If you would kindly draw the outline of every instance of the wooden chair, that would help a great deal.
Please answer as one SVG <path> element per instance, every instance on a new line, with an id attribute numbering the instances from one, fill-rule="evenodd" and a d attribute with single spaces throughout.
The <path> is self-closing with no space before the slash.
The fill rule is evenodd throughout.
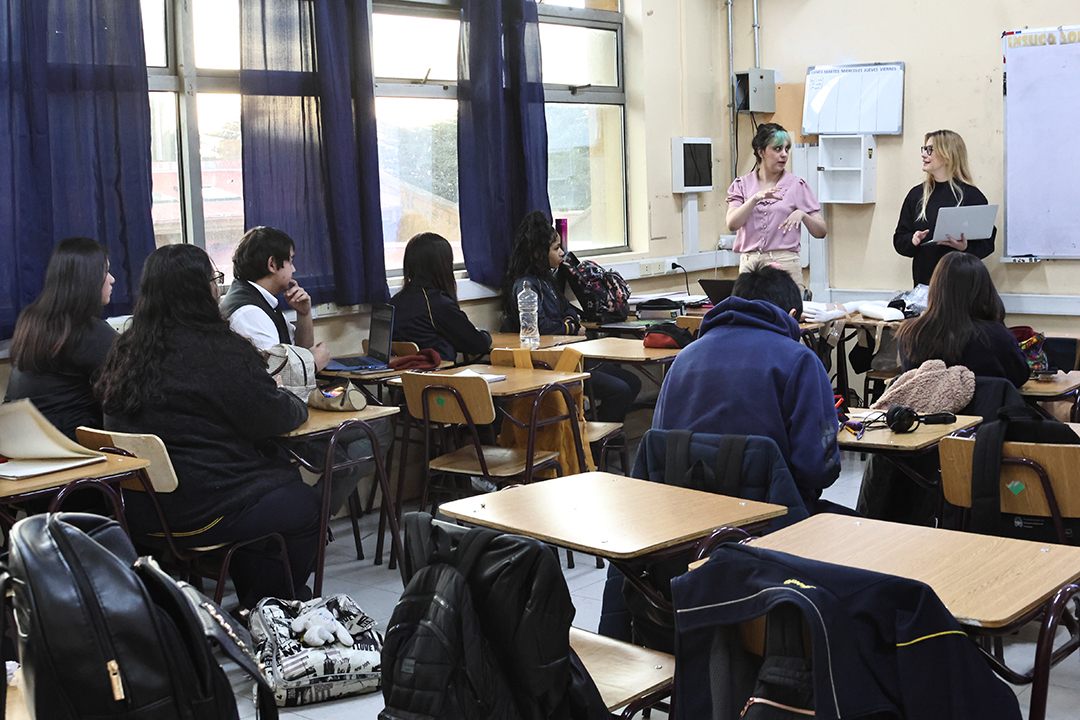
<path id="1" fill-rule="evenodd" d="M 864 380 L 864 406 L 868 407 L 874 403 L 884 392 L 888 382 L 900 374 L 900 369 L 893 369 L 891 370 L 869 370 L 865 373 Z"/>
<path id="2" fill-rule="evenodd" d="M 1000 508 L 1002 513 L 1052 518 L 1058 542 L 1066 545 L 1069 540 L 1064 530 L 1063 518 L 1080 518 L 1080 445 L 1067 445 L 1019 442 L 1004 442 L 999 482 Z M 971 478 L 975 439 L 965 437 L 945 437 L 939 445 L 943 494 L 948 503 L 964 510 L 959 513 L 958 529 L 967 529 L 967 511 L 972 505 Z M 1053 638 L 1059 621 L 1069 632 L 1069 638 L 1053 650 L 1049 659 L 1049 666 L 1053 666 L 1080 647 L 1080 627 L 1075 619 L 1067 610 L 1067 602 L 1053 602 L 1050 607 L 1050 618 L 1044 618 L 1041 633 Z M 1034 668 L 1025 673 L 1020 673 L 1005 665 L 1001 633 L 981 638 L 992 643 L 992 656 L 986 647 L 989 642 L 982 645 L 996 671 L 1007 681 L 1016 684 L 1035 683 L 1032 695 L 1045 697 L 1046 687 L 1039 688 Z M 1039 620 L 1043 614 L 1041 608 L 1009 625 L 1007 629 L 1015 628 L 1020 622 Z M 1044 661 L 1037 657 L 1036 665 Z M 1051 643 L 1039 643 L 1048 647 Z"/>
<path id="3" fill-rule="evenodd" d="M 410 355 L 415 355 L 419 353 L 419 347 L 416 343 L 410 342 L 391 342 L 391 357 L 402 357 Z M 369 344 L 369 339 L 366 338 L 362 340 L 362 346 L 363 354 L 368 354 Z"/>
<path id="4" fill-rule="evenodd" d="M 484 378 L 475 376 L 439 375 L 406 372 L 401 375 L 410 416 L 423 421 L 425 449 L 425 458 L 429 458 L 426 469 L 420 507 L 426 507 L 432 477 L 436 475 L 480 476 L 495 485 L 505 485 L 510 479 L 520 477 L 524 483 L 530 482 L 536 470 L 558 466 L 558 452 L 538 450 L 534 447 L 537 427 L 563 420 L 565 416 L 538 420 L 535 406 L 529 424 L 527 448 L 505 448 L 482 444 L 476 425 L 486 425 L 495 421 L 495 409 L 488 383 Z M 442 454 L 432 459 L 432 435 L 434 430 L 445 430 L 444 425 L 465 426 L 468 444 L 458 449 L 451 449 L 452 444 L 443 433 Z M 551 392 L 563 392 L 570 408 L 576 407 L 568 391 L 560 385 L 552 384 L 539 390 L 537 405 L 543 396 Z M 572 427 L 580 445 L 580 435 L 575 416 Z M 444 485 L 443 490 L 456 494 L 468 494 Z"/>
<path id="5" fill-rule="evenodd" d="M 692 316 L 682 315 L 675 318 L 675 322 L 677 326 L 684 328 L 690 331 L 696 339 L 700 327 L 705 316 Z"/>
<path id="6" fill-rule="evenodd" d="M 640 710 L 650 707 L 671 696 L 675 664 L 674 657 L 668 654 L 572 627 L 570 631 L 570 645 L 580 659 L 596 685 L 609 711 L 623 708 L 621 718 L 630 718 Z"/>
<path id="7" fill-rule="evenodd" d="M 600 456 L 597 470 L 608 471 L 608 455 L 615 450 L 619 451 L 622 474 L 628 474 L 630 470 L 628 451 L 629 442 L 622 423 L 595 421 L 595 401 L 590 398 L 594 419 L 585 421 L 583 434 L 586 442 L 591 448 L 596 443 L 600 448 Z M 567 348 L 528 350 L 533 366 L 545 369 L 555 369 L 560 363 Z M 493 349 L 490 354 L 491 364 L 495 366 L 516 366 L 516 353 L 523 352 L 509 349 Z M 580 359 L 571 369 L 580 372 L 583 368 L 583 363 Z M 583 393 L 577 393 L 579 402 Z"/>
<path id="8" fill-rule="evenodd" d="M 236 551 L 247 546 L 274 540 L 278 549 L 275 555 L 283 565 L 291 599 L 293 585 L 286 544 L 281 534 L 272 533 L 252 539 L 201 547 L 179 548 L 157 497 L 158 493 L 171 493 L 178 487 L 179 482 L 163 441 L 155 435 L 112 432 L 79 426 L 76 431 L 78 442 L 88 448 L 130 455 L 150 461 L 150 467 L 138 472 L 138 481 L 125 481 L 121 486 L 127 490 L 146 492 L 157 514 L 163 537 L 164 553 L 158 548 L 156 554 L 161 565 L 201 589 L 203 577 L 216 578 L 214 597 L 215 603 L 221 603 L 232 558 Z M 137 545 L 148 545 L 146 538 L 137 538 Z"/>

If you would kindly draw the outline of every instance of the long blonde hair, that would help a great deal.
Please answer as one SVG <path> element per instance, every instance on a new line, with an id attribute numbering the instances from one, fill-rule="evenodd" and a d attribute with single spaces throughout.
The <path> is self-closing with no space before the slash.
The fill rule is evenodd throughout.
<path id="1" fill-rule="evenodd" d="M 956 132 L 949 130 L 938 130 L 925 134 L 924 143 L 930 139 L 934 138 L 933 152 L 939 155 L 949 176 L 948 182 L 958 205 L 963 202 L 963 191 L 955 181 L 959 180 L 967 184 L 973 184 L 969 169 L 967 149 L 963 138 Z M 922 200 L 917 218 L 922 221 L 926 221 L 926 208 L 928 201 L 936 186 L 936 182 L 932 175 L 927 173 L 923 183 Z"/>

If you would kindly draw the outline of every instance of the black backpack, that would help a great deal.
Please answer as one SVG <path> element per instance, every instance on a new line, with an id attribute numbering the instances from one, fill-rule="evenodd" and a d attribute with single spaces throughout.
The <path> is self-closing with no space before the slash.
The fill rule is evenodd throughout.
<path id="1" fill-rule="evenodd" d="M 631 289 L 619 273 L 604 268 L 593 261 L 577 259 L 573 253 L 569 253 L 560 268 L 560 273 L 568 284 L 581 305 L 583 318 L 587 321 L 603 323 L 621 322 L 626 320 L 629 314 L 628 300 L 631 293 Z"/>
<path id="2" fill-rule="evenodd" d="M 511 689 L 488 641 L 483 635 L 466 579 L 458 569 L 448 564 L 437 564 L 422 568 L 409 582 L 392 615 L 385 638 L 382 656 L 382 690 L 386 706 L 379 714 L 379 720 L 484 720 L 498 718 L 521 720 Z"/>
<path id="3" fill-rule="evenodd" d="M 50 514 L 27 517 L 12 528 L 6 579 L 12 584 L 25 696 L 33 717 L 54 720 L 115 717 L 127 720 L 223 720 L 237 717 L 235 697 L 227 676 L 214 658 L 208 641 L 212 640 L 259 683 L 259 703 L 263 718 L 279 717 L 271 692 L 260 674 L 246 630 L 190 585 L 172 580 L 149 558 L 139 558 L 126 534 L 114 520 L 95 515 L 75 513 Z"/>
<path id="4" fill-rule="evenodd" d="M 1000 509 L 1000 476 L 1004 441 L 1080 445 L 1080 438 L 1067 424 L 1045 417 L 1029 405 L 1001 407 L 996 420 L 982 423 L 977 430 L 973 454 L 971 481 L 971 502 L 969 530 L 973 532 L 1045 542 L 1058 542 L 1058 535 L 1052 518 L 1002 513 Z M 1080 520 L 1066 517 L 1063 521 L 1065 534 L 1072 545 L 1080 544 Z"/>

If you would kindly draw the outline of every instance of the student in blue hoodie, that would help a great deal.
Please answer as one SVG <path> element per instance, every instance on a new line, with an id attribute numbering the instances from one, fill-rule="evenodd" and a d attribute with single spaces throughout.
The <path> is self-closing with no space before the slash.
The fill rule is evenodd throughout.
<path id="1" fill-rule="evenodd" d="M 831 485 L 839 475 L 838 422 L 830 380 L 819 358 L 801 342 L 797 319 L 803 311 L 798 287 L 787 273 L 766 264 L 740 274 L 730 297 L 708 312 L 699 330 L 699 339 L 680 352 L 665 379 L 657 403 L 653 427 L 659 429 L 680 429 L 704 433 L 766 436 L 776 441 L 811 514 L 823 508 L 818 502 L 822 489 Z"/>

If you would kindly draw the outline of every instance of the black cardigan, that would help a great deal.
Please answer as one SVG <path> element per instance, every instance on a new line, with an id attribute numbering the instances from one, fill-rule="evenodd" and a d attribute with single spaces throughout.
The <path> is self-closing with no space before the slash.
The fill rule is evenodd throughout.
<path id="1" fill-rule="evenodd" d="M 914 284 L 929 284 L 933 272 L 939 260 L 954 249 L 937 243 L 912 245 L 914 231 L 931 230 L 926 239 L 932 238 L 939 209 L 946 207 L 987 205 L 987 199 L 979 189 L 971 185 L 956 181 L 963 193 L 962 200 L 958 204 L 949 183 L 937 183 L 927 203 L 925 220 L 918 219 L 922 194 L 922 184 L 911 189 L 904 200 L 894 235 L 894 247 L 900 255 L 913 258 L 912 275 Z M 993 252 L 995 245 L 996 225 L 989 239 L 970 239 L 966 252 L 980 258 L 985 258 Z"/>
<path id="2" fill-rule="evenodd" d="M 213 519 L 248 506 L 267 493 L 293 482 L 302 482 L 299 471 L 286 460 L 269 440 L 298 427 L 307 419 L 307 406 L 292 394 L 277 387 L 254 347 L 239 335 L 210 335 L 196 329 L 176 328 L 165 335 L 166 355 L 162 364 L 160 388 L 165 400 L 130 417 L 105 415 L 105 427 L 110 430 L 158 435 L 165 443 L 180 484 L 175 492 L 158 496 L 174 532 L 200 529 Z M 140 492 L 124 495 L 132 512 L 143 518 L 150 507 Z"/>
<path id="3" fill-rule="evenodd" d="M 476 328 L 450 295 L 423 283 L 411 282 L 390 299 L 390 304 L 395 306 L 393 340 L 401 342 L 415 342 L 421 349 L 428 348 L 434 349 L 444 361 L 455 361 L 458 352 L 467 355 L 482 355 L 487 353 L 491 346 L 491 336 L 485 331 Z"/>
<path id="4" fill-rule="evenodd" d="M 51 370 L 38 372 L 13 368 L 4 400 L 5 402 L 28 398 L 48 420 L 69 438 L 75 439 L 75 429 L 81 425 L 97 428 L 103 427 L 101 405 L 92 393 L 92 386 L 117 335 L 116 331 L 103 320 L 96 318 L 91 329 L 63 347 Z"/>
<path id="5" fill-rule="evenodd" d="M 1019 389 L 1029 379 L 1030 369 L 1017 341 L 1010 330 L 1002 324 L 988 321 L 976 320 L 973 334 L 966 347 L 958 365 L 963 365 L 973 372 L 976 377 L 997 377 L 1006 379 Z M 904 371 L 912 369 L 913 365 L 904 355 L 901 345 L 901 363 Z"/>

